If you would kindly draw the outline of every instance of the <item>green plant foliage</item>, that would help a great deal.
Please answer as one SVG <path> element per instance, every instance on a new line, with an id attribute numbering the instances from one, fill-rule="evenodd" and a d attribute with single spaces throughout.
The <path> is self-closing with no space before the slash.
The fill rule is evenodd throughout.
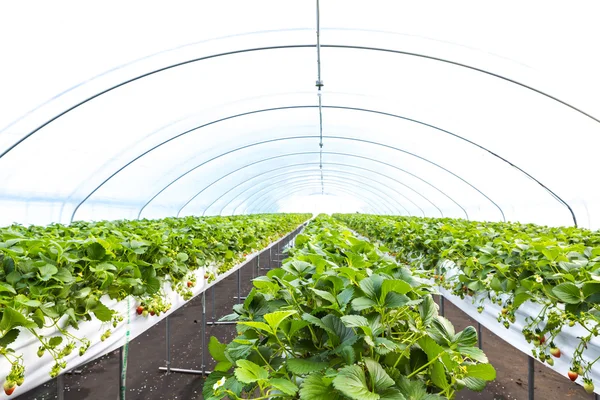
<path id="1" fill-rule="evenodd" d="M 598 335 L 598 324 L 600 320 L 600 233 L 572 227 L 550 227 L 516 223 L 477 222 L 458 219 L 439 219 L 408 217 L 392 217 L 349 214 L 334 216 L 361 234 L 383 243 L 397 260 L 411 266 L 412 273 L 424 278 L 433 278 L 440 285 L 462 298 L 471 297 L 481 313 L 486 299 L 502 307 L 497 320 L 507 328 L 516 321 L 515 312 L 527 301 L 538 303 L 541 309 L 538 315 L 531 316 L 522 330 L 526 340 L 534 345 L 533 356 L 552 365 L 552 352 L 559 355 L 553 341 L 565 326 L 580 325 L 586 332 L 581 336 L 572 357 L 572 368 L 588 379 L 591 368 L 598 359 L 584 359 L 584 353 L 589 342 Z M 475 344 L 470 339 L 471 345 L 455 344 L 474 357 L 483 360 L 474 348 Z M 476 375 L 463 381 L 470 388 L 482 387 L 482 383 Z M 448 278 L 446 273 L 450 267 L 461 272 Z M 444 261 L 452 261 L 451 267 Z"/>
<path id="2" fill-rule="evenodd" d="M 477 343 L 476 331 L 471 327 L 456 333 L 450 322 L 439 316 L 431 295 L 435 292 L 431 283 L 416 276 L 382 251 L 379 247 L 359 238 L 331 217 L 319 216 L 298 237 L 282 267 L 254 280 L 254 287 L 243 305 L 236 306 L 226 320 L 237 320 L 237 337 L 227 344 L 219 344 L 215 338 L 211 338 L 213 357 L 221 364 L 223 356 L 232 362 L 230 371 L 219 370 L 209 377 L 203 393 L 211 399 L 257 399 L 279 398 L 319 400 L 351 399 L 390 400 L 453 398 L 457 390 L 469 384 L 481 391 L 487 381 L 495 379 L 495 371 L 481 350 L 472 347 Z M 243 383 L 242 387 L 228 388 L 228 382 L 233 379 Z M 215 384 L 217 377 L 223 380 L 221 385 Z"/>
<path id="3" fill-rule="evenodd" d="M 249 253 L 262 248 L 294 229 L 310 216 L 305 214 L 273 214 L 246 216 L 201 218 L 193 217 L 151 220 L 99 222 L 76 222 L 68 226 L 56 224 L 45 227 L 15 225 L 0 229 L 0 354 L 12 365 L 6 382 L 22 385 L 25 368 L 22 357 L 9 347 L 15 341 L 22 330 L 29 330 L 39 341 L 38 357 L 49 353 L 56 362 L 49 374 L 53 377 L 66 367 L 65 358 L 77 347 L 81 356 L 91 344 L 87 338 L 78 338 L 68 331 L 68 325 L 77 328 L 80 322 L 95 319 L 115 327 L 124 319 L 102 303 L 103 295 L 120 301 L 131 295 L 139 302 L 138 315 L 159 315 L 171 306 L 162 290 L 167 284 L 186 300 L 191 298 L 196 279 L 192 272 L 202 267 L 214 266 L 221 274 L 241 261 Z M 233 360 L 224 359 L 224 350 L 212 343 L 211 351 L 219 361 L 218 369 L 227 370 L 233 365 Z M 58 335 L 51 338 L 40 336 L 39 330 L 54 327 Z M 273 321 L 275 330 L 287 315 L 282 315 Z M 103 341 L 111 335 L 108 328 L 101 337 Z M 213 280 L 218 276 L 211 274 L 206 279 Z"/>

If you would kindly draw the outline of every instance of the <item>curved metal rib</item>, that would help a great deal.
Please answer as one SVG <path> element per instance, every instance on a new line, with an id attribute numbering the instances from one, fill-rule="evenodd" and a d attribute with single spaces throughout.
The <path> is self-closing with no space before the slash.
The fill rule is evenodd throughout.
<path id="1" fill-rule="evenodd" d="M 346 168 L 354 168 L 372 173 L 391 180 L 409 189 L 427 201 L 440 212 L 441 217 L 443 217 L 442 211 L 434 203 L 417 191 L 400 181 L 380 172 L 361 167 L 355 166 L 351 164 L 339 163 L 326 163 L 326 162 L 321 165 L 327 165 L 340 166 Z M 230 205 L 235 199 L 249 190 L 274 178 L 286 175 L 287 174 L 279 174 L 281 175 L 271 176 L 256 183 L 255 186 L 250 186 L 243 191 L 239 193 L 227 202 L 220 210 L 219 215 L 222 215 L 224 209 Z M 320 163 L 301 163 L 299 164 L 293 164 L 263 172 L 253 176 L 245 180 L 244 184 L 252 180 L 274 171 L 292 167 L 309 166 L 316 166 Z M 222 194 L 211 203 L 210 205 L 206 207 L 205 212 L 211 207 L 225 196 L 238 187 L 237 185 Z M 418 208 L 420 209 L 424 216 L 425 216 L 424 210 L 418 205 L 402 194 L 400 194 Z M 237 207 L 233 209 L 234 214 Z M 338 173 L 343 171 L 334 171 Z"/>
<path id="2" fill-rule="evenodd" d="M 375 192 L 380 193 L 379 197 L 384 198 L 389 198 L 390 204 L 394 203 L 398 205 L 410 216 L 412 215 L 400 202 L 389 194 L 382 190 L 372 185 L 370 185 L 358 180 L 350 178 L 338 176 L 324 175 L 323 182 L 338 182 L 340 181 L 352 183 L 360 185 L 359 188 L 363 190 L 368 190 L 364 188 L 372 188 L 371 193 L 375 194 Z M 311 175 L 300 176 L 291 179 L 302 178 L 321 179 L 318 175 L 311 174 Z M 251 202 L 246 208 L 244 212 L 251 207 L 251 204 L 254 204 L 257 199 L 269 193 L 267 192 L 260 195 Z M 305 181 L 302 179 L 299 181 L 293 180 L 295 181 L 290 182 L 290 185 Z M 281 189 L 285 189 L 289 185 L 283 185 Z M 252 195 L 254 196 L 263 191 L 262 190 Z M 252 197 L 250 195 L 249 199 Z M 398 210 L 396 206 L 394 207 Z"/>
<path id="3" fill-rule="evenodd" d="M 311 48 L 315 45 L 287 45 L 285 46 L 273 46 L 239 50 L 206 56 L 192 59 L 177 63 L 148 72 L 127 80 L 102 91 L 80 102 L 58 114 L 35 129 L 20 139 L 0 154 L 0 159 L 11 151 L 25 140 L 46 126 L 69 112 L 94 99 L 113 90 L 138 80 L 160 72 L 184 65 L 208 59 L 231 55 L 257 51 L 283 49 L 290 48 Z M 517 85 L 540 94 L 572 109 L 600 123 L 600 120 L 572 105 L 551 95 L 527 85 L 499 74 L 465 64 L 445 59 L 412 52 L 408 52 L 397 50 L 363 46 L 339 45 L 320 45 L 324 48 L 332 48 L 377 51 L 406 55 L 424 58 L 445 63 L 469 69 L 495 77 Z M 552 195 L 555 199 L 568 208 L 574 222 L 577 227 L 577 222 L 576 217 L 570 205 L 547 187 L 532 176 L 513 164 L 504 159 L 503 160 L 520 171 L 539 184 Z M 79 203 L 71 218 L 72 221 L 77 210 L 82 203 Z M 503 210 L 494 203 L 499 209 L 505 221 Z M 487 151 L 496 156 L 496 154 L 486 149 Z"/>
<path id="4" fill-rule="evenodd" d="M 263 210 L 268 210 L 270 206 L 280 200 L 280 199 L 290 195 L 290 194 L 300 192 L 309 188 L 318 187 L 320 188 L 320 181 L 314 181 L 316 182 L 305 183 L 294 185 L 286 188 L 285 194 L 283 197 L 274 200 L 267 197 L 262 199 L 260 203 L 253 206 L 253 211 L 249 208 L 240 214 L 246 213 L 246 211 L 251 212 Z M 340 186 L 336 183 L 329 183 L 328 187 L 342 191 L 347 194 L 361 199 L 363 201 L 371 205 L 374 200 L 372 197 L 368 197 L 364 192 L 357 191 L 354 186 L 349 184 L 347 185 Z M 388 206 L 378 201 L 378 207 L 386 213 L 395 213 Z M 376 199 L 381 199 L 376 194 Z M 265 205 L 269 204 L 269 206 Z"/>
<path id="5" fill-rule="evenodd" d="M 265 141 L 255 143 L 231 150 L 220 155 L 212 158 L 188 170 L 176 178 L 164 187 L 158 192 L 148 201 L 143 205 L 138 214 L 138 218 L 140 218 L 142 212 L 148 205 L 151 202 L 169 187 L 182 178 L 193 171 L 211 161 L 228 154 L 247 148 L 254 146 L 277 141 L 291 140 L 309 138 L 314 138 L 317 136 L 301 136 L 297 137 L 283 138 L 272 139 Z M 337 139 L 370 143 L 376 145 L 389 148 L 410 155 L 428 163 L 449 173 L 465 183 L 481 194 L 499 209 L 504 220 L 504 214 L 501 208 L 480 190 L 470 183 L 456 174 L 434 162 L 426 158 L 404 150 L 391 146 L 372 141 L 368 141 L 360 139 L 331 136 L 325 136 L 323 137 Z M 180 210 L 183 208 L 210 186 L 223 178 L 222 176 L 219 180 L 212 182 L 209 186 L 204 188 L 187 201 Z"/>
<path id="6" fill-rule="evenodd" d="M 25 140 L 46 126 L 69 112 L 98 97 L 118 88 L 141 79 L 167 70 L 199 61 L 231 55 L 259 51 L 298 48 L 313 48 L 317 46 L 312 44 L 305 45 L 293 45 L 271 46 L 248 49 L 244 49 L 200 57 L 176 63 L 157 69 L 148 72 L 126 80 L 118 84 L 101 91 L 81 101 L 58 114 L 33 130 L 12 145 L 0 155 L 0 159 Z M 493 72 L 480 68 L 438 57 L 430 56 L 423 54 L 392 49 L 363 46 L 325 44 L 321 44 L 320 48 L 332 48 L 375 51 L 406 55 L 411 56 L 428 59 L 465 68 L 485 74 L 517 85 L 537 93 L 570 108 L 600 124 L 600 120 L 567 102 L 540 90 L 515 80 Z"/>

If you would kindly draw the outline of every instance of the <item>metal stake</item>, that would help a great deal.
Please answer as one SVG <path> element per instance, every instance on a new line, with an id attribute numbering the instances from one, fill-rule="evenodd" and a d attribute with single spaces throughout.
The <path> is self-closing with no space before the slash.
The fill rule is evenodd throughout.
<path id="1" fill-rule="evenodd" d="M 241 302 L 241 268 L 238 268 L 237 273 L 237 301 L 239 305 Z"/>
<path id="2" fill-rule="evenodd" d="M 170 370 L 171 363 L 170 344 L 170 319 L 168 315 L 166 318 L 165 324 L 166 334 L 165 339 L 166 337 L 166 372 L 168 375 L 171 371 Z"/>
<path id="3" fill-rule="evenodd" d="M 477 327 L 478 331 L 478 345 L 479 349 L 482 349 L 482 332 L 481 325 L 478 321 Z"/>
<path id="4" fill-rule="evenodd" d="M 205 292 L 203 292 L 202 295 L 202 325 L 201 334 L 202 336 L 201 341 L 202 349 L 201 354 L 202 352 L 201 359 L 201 367 L 202 375 L 204 375 L 206 371 L 205 370 L 205 366 L 206 334 L 206 318 L 205 301 L 206 303 L 205 296 Z"/>
<path id="5" fill-rule="evenodd" d="M 214 321 L 216 317 L 215 306 L 215 290 L 216 286 L 215 284 L 212 288 L 212 320 Z"/>
<path id="6" fill-rule="evenodd" d="M 62 374 L 57 377 L 57 399 L 60 400 L 64 400 L 64 375 Z"/>
<path id="7" fill-rule="evenodd" d="M 530 400 L 534 400 L 534 383 L 535 385 L 534 378 L 534 360 L 532 357 L 528 357 L 528 399 Z"/>
<path id="8" fill-rule="evenodd" d="M 440 297 L 440 312 L 443 317 L 445 315 L 444 298 L 441 294 Z"/>
<path id="9" fill-rule="evenodd" d="M 118 400 L 125 400 L 126 396 L 126 365 L 127 359 L 126 361 L 128 350 L 123 346 L 119 348 L 119 393 Z M 124 345 L 128 347 L 128 344 Z"/>

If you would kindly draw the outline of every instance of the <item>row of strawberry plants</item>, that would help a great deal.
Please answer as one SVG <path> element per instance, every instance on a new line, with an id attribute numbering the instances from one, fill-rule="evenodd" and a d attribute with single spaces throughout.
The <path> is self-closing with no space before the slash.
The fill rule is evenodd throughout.
<path id="1" fill-rule="evenodd" d="M 473 326 L 457 333 L 450 322 L 439 315 L 432 297 L 434 289 L 430 283 L 415 276 L 406 268 L 384 253 L 385 249 L 355 237 L 348 229 L 330 217 L 319 216 L 296 239 L 296 244 L 282 266 L 253 281 L 254 288 L 243 303 L 235 306 L 232 313 L 221 320 L 236 321 L 238 336 L 225 345 L 212 336 L 209 342 L 209 351 L 217 363 L 203 388 L 204 399 L 266 399 L 270 398 L 324 400 L 350 399 L 361 400 L 389 400 L 454 398 L 456 392 L 466 386 L 473 390 L 483 390 L 487 381 L 495 379 L 495 371 L 477 345 L 477 334 Z"/>
<path id="2" fill-rule="evenodd" d="M 45 227 L 15 225 L 0 229 L 0 354 L 12 365 L 3 388 L 8 395 L 24 382 L 25 370 L 22 355 L 15 352 L 9 345 L 15 342 L 22 330 L 28 331 L 39 340 L 38 356 L 51 355 L 56 361 L 49 375 L 53 377 L 66 367 L 65 357 L 76 349 L 82 356 L 91 344 L 87 338 L 74 336 L 69 326 L 77 328 L 80 322 L 96 319 L 116 327 L 124 318 L 101 302 L 103 295 L 119 301 L 131 295 L 141 303 L 137 313 L 155 315 L 168 310 L 170 306 L 163 290 L 167 284 L 185 299 L 192 297 L 191 287 L 196 284 L 193 271 L 210 265 L 214 267 L 214 274 L 228 270 L 237 263 L 248 253 L 261 248 L 295 228 L 310 216 L 305 214 L 273 215 L 198 218 L 194 217 L 151 220 L 98 222 L 77 222 L 67 226 L 56 224 Z M 46 337 L 40 332 L 46 328 L 54 328 L 58 334 Z M 102 336 L 103 341 L 111 334 L 109 329 Z M 204 279 L 214 279 L 213 275 Z"/>
<path id="3" fill-rule="evenodd" d="M 594 387 L 590 377 L 593 366 L 598 359 L 583 357 L 589 342 L 598 335 L 598 324 L 600 316 L 600 233 L 572 227 L 550 227 L 517 223 L 480 222 L 453 219 L 435 219 L 411 217 L 384 217 L 365 215 L 335 215 L 341 220 L 362 234 L 387 244 L 398 259 L 416 266 L 438 281 L 442 286 L 460 297 L 475 296 L 481 301 L 487 299 L 503 307 L 496 318 L 507 328 L 515 321 L 515 312 L 527 301 L 540 304 L 540 312 L 529 318 L 522 331 L 525 339 L 534 345 L 531 355 L 552 366 L 554 362 L 553 357 L 560 357 L 561 353 L 553 341 L 566 326 L 580 326 L 584 331 L 572 355 L 572 364 L 568 376 L 574 382 L 580 375 L 587 391 L 592 392 Z M 445 277 L 444 259 L 452 261 L 450 268 L 459 268 L 460 274 L 448 281 Z M 483 304 L 479 303 L 478 311 L 483 312 Z"/>

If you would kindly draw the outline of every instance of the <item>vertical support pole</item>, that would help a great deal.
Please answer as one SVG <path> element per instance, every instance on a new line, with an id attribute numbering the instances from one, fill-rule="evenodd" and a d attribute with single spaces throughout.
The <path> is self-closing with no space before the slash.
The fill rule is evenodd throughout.
<path id="1" fill-rule="evenodd" d="M 215 303 L 215 293 L 216 285 L 213 285 L 212 290 L 211 288 L 212 300 L 212 321 L 214 322 L 215 318 L 216 320 Z"/>
<path id="2" fill-rule="evenodd" d="M 237 273 L 237 301 L 239 305 L 241 302 L 241 268 L 238 268 Z"/>
<path id="3" fill-rule="evenodd" d="M 256 276 L 260 276 L 261 275 L 260 270 L 260 258 L 262 254 L 263 253 L 259 253 L 257 257 L 256 268 Z"/>
<path id="4" fill-rule="evenodd" d="M 269 247 L 269 269 L 272 269 L 272 247 L 273 246 Z"/>
<path id="5" fill-rule="evenodd" d="M 534 387 L 535 383 L 534 374 L 534 360 L 532 357 L 528 357 L 528 400 L 534 400 Z"/>
<path id="6" fill-rule="evenodd" d="M 171 363 L 170 342 L 170 318 L 168 315 L 165 320 L 165 328 L 166 356 L 166 374 L 168 375 L 171 371 L 170 372 L 171 367 Z"/>
<path id="7" fill-rule="evenodd" d="M 444 300 L 445 300 L 443 296 L 441 294 L 440 297 L 440 313 L 443 317 L 445 314 L 445 309 Z"/>
<path id="8" fill-rule="evenodd" d="M 201 336 L 202 334 L 201 343 L 202 348 L 201 361 L 201 367 L 202 375 L 205 376 L 206 365 L 205 364 L 206 342 L 206 310 L 205 306 L 206 300 L 205 291 L 202 294 L 202 321 Z"/>
<path id="9" fill-rule="evenodd" d="M 60 400 L 64 400 L 64 374 L 60 374 L 62 375 L 58 375 L 57 380 L 57 399 Z"/>
<path id="10" fill-rule="evenodd" d="M 479 349 L 482 349 L 482 332 L 481 325 L 478 321 L 477 327 L 478 333 L 478 345 Z"/>
<path id="11" fill-rule="evenodd" d="M 126 396 L 126 364 L 127 362 L 128 350 L 124 347 L 129 345 L 125 343 L 125 346 L 120 347 L 119 352 L 119 393 L 118 400 L 125 400 Z"/>

